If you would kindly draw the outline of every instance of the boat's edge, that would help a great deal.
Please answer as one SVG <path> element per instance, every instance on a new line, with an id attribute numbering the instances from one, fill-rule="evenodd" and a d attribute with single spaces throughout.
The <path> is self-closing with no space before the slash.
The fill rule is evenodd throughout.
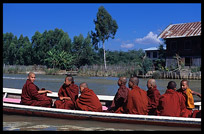
<path id="1" fill-rule="evenodd" d="M 194 127 L 201 127 L 201 118 L 192 118 L 176 117 L 162 116 L 144 115 L 126 114 L 122 114 L 103 112 L 94 112 L 88 111 L 74 110 L 70 110 L 53 108 L 49 108 L 33 106 L 29 106 L 18 104 L 3 103 L 3 112 L 5 113 L 14 114 L 29 115 L 36 116 L 51 117 L 58 118 L 75 119 L 96 120 L 108 122 L 115 122 L 130 123 L 143 124 L 160 125 L 173 126 Z M 4 95 L 4 99 L 6 97 L 6 93 L 15 94 L 21 94 L 22 90 L 21 89 L 3 88 Z M 99 99 L 103 101 L 112 101 L 114 96 L 112 96 L 98 95 Z M 51 93 L 53 94 L 48 94 L 49 97 L 55 98 L 58 96 L 56 92 Z"/>
<path id="2" fill-rule="evenodd" d="M 158 116 L 144 115 L 124 114 L 111 113 L 99 112 L 84 111 L 78 110 L 68 110 L 64 109 L 48 108 L 33 106 L 28 106 L 24 105 L 14 104 L 3 103 L 3 112 L 12 114 L 11 113 L 27 115 L 39 116 L 48 117 L 67 119 L 73 119 L 90 120 L 94 120 L 110 122 L 132 123 L 139 124 L 160 125 L 170 126 L 187 127 L 200 127 L 201 125 L 201 119 L 199 118 L 188 118 L 178 117 Z"/>

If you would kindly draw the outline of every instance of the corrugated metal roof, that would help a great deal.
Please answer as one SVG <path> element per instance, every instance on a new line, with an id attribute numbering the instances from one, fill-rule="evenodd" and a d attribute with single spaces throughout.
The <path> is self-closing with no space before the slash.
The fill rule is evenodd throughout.
<path id="1" fill-rule="evenodd" d="M 172 38 L 185 37 L 196 36 L 200 36 L 201 34 L 201 22 L 193 22 L 191 23 L 172 24 L 170 25 L 159 35 L 159 38 Z"/>

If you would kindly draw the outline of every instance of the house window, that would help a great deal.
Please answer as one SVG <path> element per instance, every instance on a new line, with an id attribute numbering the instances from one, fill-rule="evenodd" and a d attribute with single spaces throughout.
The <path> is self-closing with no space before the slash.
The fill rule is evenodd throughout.
<path id="1" fill-rule="evenodd" d="M 189 40 L 185 40 L 184 47 L 185 50 L 191 50 L 192 49 L 191 45 L 191 41 Z"/>
<path id="2" fill-rule="evenodd" d="M 157 52 L 153 52 L 153 58 L 157 58 Z"/>
<path id="3" fill-rule="evenodd" d="M 188 57 L 186 57 L 185 60 L 185 66 L 191 66 L 192 64 L 192 58 Z"/>
<path id="4" fill-rule="evenodd" d="M 171 44 L 171 49 L 172 51 L 176 51 L 177 49 L 177 42 L 176 41 L 172 41 Z"/>
<path id="5" fill-rule="evenodd" d="M 150 52 L 146 52 L 148 58 L 150 58 Z"/>

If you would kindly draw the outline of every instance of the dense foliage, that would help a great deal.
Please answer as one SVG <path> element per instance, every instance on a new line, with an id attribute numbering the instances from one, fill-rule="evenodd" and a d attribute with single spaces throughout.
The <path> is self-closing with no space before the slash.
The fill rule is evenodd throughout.
<path id="1" fill-rule="evenodd" d="M 103 65 L 103 48 L 97 49 L 92 45 L 92 39 L 88 33 L 86 38 L 81 34 L 78 36 L 74 36 L 73 40 L 70 39 L 68 33 L 66 33 L 61 29 L 57 29 L 53 30 L 46 30 L 42 33 L 37 31 L 32 37 L 31 42 L 27 36 L 20 35 L 19 38 L 11 33 L 3 33 L 3 63 L 7 65 L 46 65 L 47 67 L 54 68 L 65 69 L 67 70 L 79 68 L 85 65 Z M 127 52 L 119 51 L 111 51 L 107 50 L 106 60 L 108 65 L 118 65 L 129 66 L 130 64 L 139 65 L 143 69 L 144 73 L 147 72 L 152 65 L 151 61 L 149 59 L 145 58 L 145 54 L 143 50 L 132 50 Z"/>

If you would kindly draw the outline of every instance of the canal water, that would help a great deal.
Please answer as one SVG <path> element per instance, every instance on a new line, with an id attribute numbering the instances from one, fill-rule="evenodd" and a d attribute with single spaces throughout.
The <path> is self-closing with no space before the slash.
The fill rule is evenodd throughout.
<path id="1" fill-rule="evenodd" d="M 123 130 L 121 131 L 131 130 L 129 131 L 136 130 L 175 130 L 199 130 L 201 129 L 188 128 L 166 127 L 162 126 L 140 125 L 129 124 L 117 123 L 108 123 L 93 121 L 68 120 L 59 119 L 55 119 L 40 117 L 32 117 L 17 115 L 11 115 L 3 114 L 3 130 L 6 131 L 14 130 L 18 131 L 23 130 L 48 130 L 59 131 L 57 130 L 66 131 L 85 131 L 89 130 L 98 131 L 102 130 L 103 131 L 109 130 L 118 131 Z M 115 95 L 118 89 L 117 83 L 118 79 L 117 77 L 81 77 L 75 76 L 74 78 L 75 84 L 79 85 L 82 82 L 87 82 L 90 89 L 91 89 L 98 95 L 111 95 L 111 96 Z M 65 75 L 41 75 L 36 74 L 36 79 L 35 84 L 40 88 L 44 88 L 50 90 L 57 93 L 59 89 L 64 82 Z M 22 89 L 23 86 L 27 78 L 27 74 L 3 74 L 3 87 L 12 88 Z M 167 83 L 173 79 L 156 79 L 157 87 L 161 94 L 165 93 L 166 89 Z M 201 80 L 190 80 L 190 88 L 194 91 L 201 93 Z M 146 83 L 148 79 L 140 79 L 139 87 L 147 91 Z M 177 88 L 179 88 L 181 80 L 174 80 L 177 84 Z M 195 101 L 200 101 L 201 99 L 196 96 L 194 96 Z"/>
<path id="2" fill-rule="evenodd" d="M 118 85 L 117 84 L 118 78 L 116 77 L 81 77 L 75 76 L 77 77 L 74 77 L 75 84 L 79 85 L 82 82 L 87 82 L 90 89 L 91 89 L 98 95 L 111 95 L 111 96 L 115 95 L 118 89 Z M 41 75 L 36 74 L 36 78 L 35 83 L 39 88 L 43 88 L 56 92 L 60 89 L 61 85 L 64 83 L 65 75 Z M 24 85 L 27 78 L 27 74 L 3 74 L 3 87 L 12 88 L 22 89 L 23 85 Z M 156 79 L 157 85 L 157 87 L 160 92 L 160 94 L 164 94 L 165 93 L 168 82 L 172 80 L 176 82 L 177 84 L 177 88 L 181 87 L 180 86 L 180 81 L 182 80 L 176 79 Z M 201 80 L 189 80 L 190 84 L 190 88 L 194 91 L 201 93 Z M 146 84 L 148 79 L 139 79 L 139 87 L 147 91 L 147 89 Z M 194 95 L 194 99 L 200 101 L 200 100 L 201 99 Z M 128 86 L 128 85 L 129 84 L 125 85 Z"/>

